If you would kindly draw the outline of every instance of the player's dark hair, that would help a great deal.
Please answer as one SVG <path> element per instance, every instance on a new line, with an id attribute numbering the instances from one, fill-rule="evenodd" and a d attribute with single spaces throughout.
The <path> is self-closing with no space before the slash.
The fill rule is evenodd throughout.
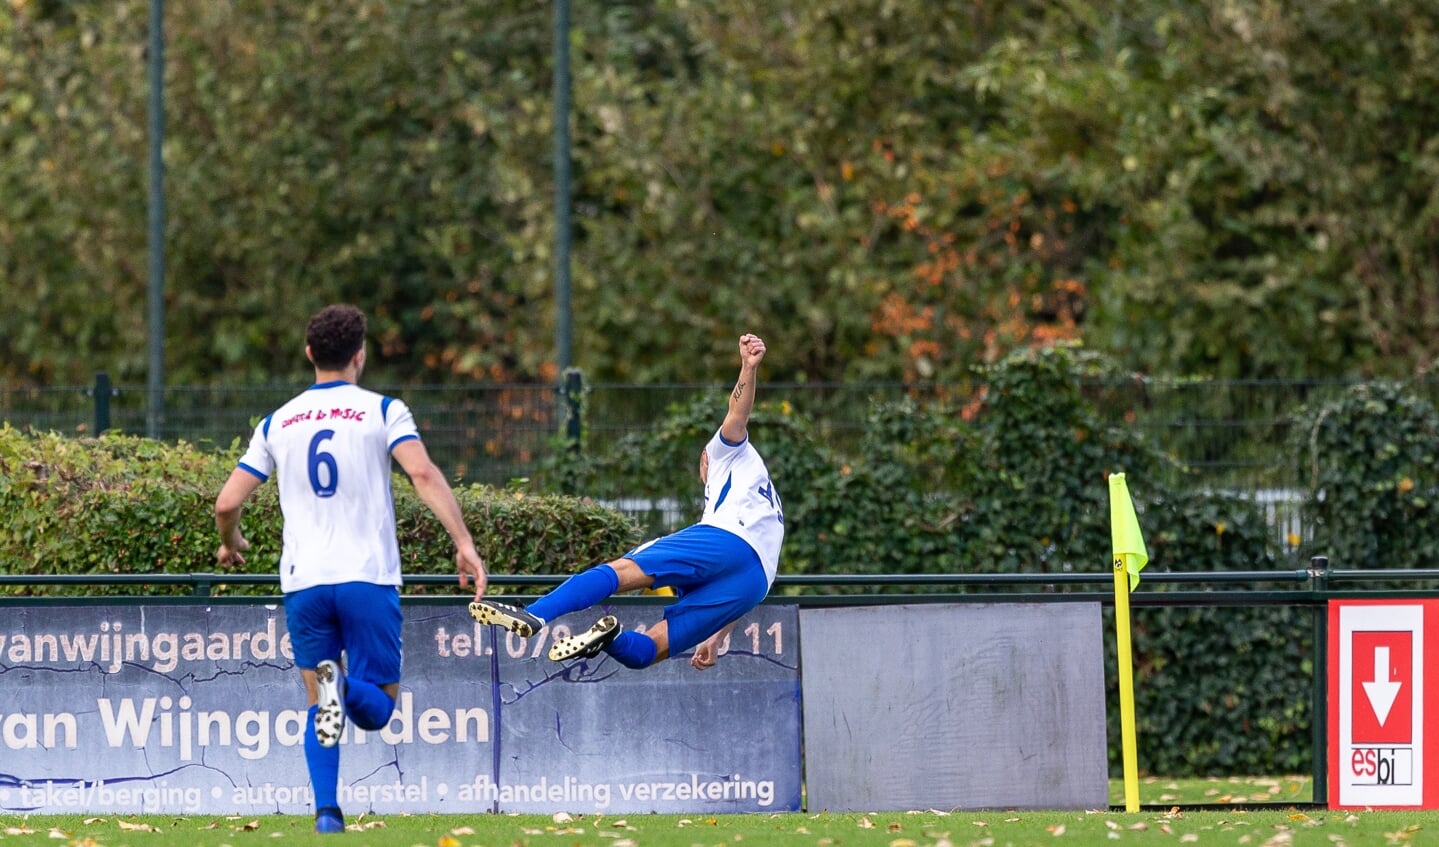
<path id="1" fill-rule="evenodd" d="M 326 370 L 342 370 L 363 346 L 366 332 L 366 319 L 363 312 L 354 306 L 346 304 L 332 304 L 319 311 L 310 319 L 306 332 L 306 343 L 309 347 L 311 358 L 315 367 Z"/>

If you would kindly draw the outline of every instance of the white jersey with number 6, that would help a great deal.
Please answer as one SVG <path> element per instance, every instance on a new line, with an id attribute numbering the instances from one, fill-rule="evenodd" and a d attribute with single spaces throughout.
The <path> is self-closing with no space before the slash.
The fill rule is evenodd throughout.
<path id="1" fill-rule="evenodd" d="M 744 539 L 758 554 L 770 585 L 775 579 L 784 532 L 784 520 L 780 498 L 771 481 L 765 462 L 747 438 L 738 444 L 731 444 L 718 431 L 705 446 L 709 461 L 705 491 L 705 508 L 700 523 L 727 530 Z"/>
<path id="2" fill-rule="evenodd" d="M 398 443 L 419 437 L 412 413 L 404 402 L 340 381 L 312 385 L 259 423 L 239 466 L 263 480 L 276 475 L 284 523 L 280 570 L 282 592 L 290 593 L 314 586 L 358 581 L 400 586 L 402 578 L 393 507 L 391 451 Z"/>

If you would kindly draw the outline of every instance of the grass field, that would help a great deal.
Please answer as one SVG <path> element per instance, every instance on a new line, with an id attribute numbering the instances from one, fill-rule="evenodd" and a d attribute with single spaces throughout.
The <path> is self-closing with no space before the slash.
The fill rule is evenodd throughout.
<path id="1" fill-rule="evenodd" d="M 66 844 L 81 847 L 212 847 L 267 843 L 340 843 L 357 847 L 729 847 L 736 845 L 808 845 L 818 847 L 999 847 L 1040 844 L 1241 845 L 1252 847 L 1326 847 L 1439 844 L 1439 812 L 1320 811 L 1282 804 L 1308 804 L 1310 789 L 1306 778 L 1241 780 L 1145 780 L 1140 789 L 1144 811 L 1131 814 L 1107 810 L 946 812 L 939 809 L 907 812 L 710 815 L 541 816 L 537 815 L 427 815 L 353 816 L 344 836 L 313 835 L 309 817 L 279 816 L 222 818 L 203 816 L 0 816 L 0 842 L 7 844 Z M 1122 784 L 1110 786 L 1122 798 Z"/>
<path id="2" fill-rule="evenodd" d="M 1146 806 L 1172 804 L 1187 806 L 1203 805 L 1310 804 L 1314 802 L 1312 776 L 1287 776 L 1285 777 L 1183 779 L 1143 778 L 1140 783 L 1139 802 Z M 1112 806 L 1123 807 L 1125 802 L 1122 780 L 1110 780 L 1109 801 Z"/>

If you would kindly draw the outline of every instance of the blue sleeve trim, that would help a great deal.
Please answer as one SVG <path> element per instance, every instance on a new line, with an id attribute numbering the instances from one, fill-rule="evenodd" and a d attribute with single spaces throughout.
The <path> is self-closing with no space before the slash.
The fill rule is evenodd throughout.
<path id="1" fill-rule="evenodd" d="M 391 451 L 397 446 L 405 442 L 412 440 L 419 440 L 419 436 L 414 434 L 408 434 L 397 439 L 388 446 Z"/>
<path id="2" fill-rule="evenodd" d="M 724 502 L 730 492 L 732 485 L 733 477 L 732 473 L 727 478 L 718 496 L 714 509 L 717 512 Z"/>
<path id="3" fill-rule="evenodd" d="M 269 429 L 273 419 L 273 413 L 266 416 L 263 422 L 262 432 L 265 437 L 268 438 Z"/>
<path id="4" fill-rule="evenodd" d="M 253 475 L 263 482 L 268 480 L 268 476 L 256 469 L 240 461 L 238 468 L 247 472 Z"/>
<path id="5" fill-rule="evenodd" d="M 387 417 L 388 409 L 394 398 L 387 396 L 382 399 L 381 406 L 381 412 L 382 420 L 387 421 Z"/>
<path id="6" fill-rule="evenodd" d="M 718 437 L 721 442 L 727 446 L 732 447 L 739 447 L 746 443 L 747 437 L 737 442 L 732 442 L 725 438 L 722 432 L 718 432 Z"/>

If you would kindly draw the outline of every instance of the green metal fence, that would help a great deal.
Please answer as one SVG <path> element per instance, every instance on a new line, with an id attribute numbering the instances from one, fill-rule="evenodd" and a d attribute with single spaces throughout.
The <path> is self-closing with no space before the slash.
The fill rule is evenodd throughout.
<path id="1" fill-rule="evenodd" d="M 1137 428 L 1153 443 L 1196 471 L 1199 485 L 1247 496 L 1262 506 L 1281 550 L 1307 535 L 1300 521 L 1298 472 L 1284 445 L 1295 422 L 1302 419 L 1304 406 L 1334 397 L 1357 383 L 1350 381 L 1223 381 L 1176 379 L 1138 379 L 1121 382 L 1091 381 L 1080 386 L 1100 415 L 1118 426 Z M 499 485 L 536 474 L 568 419 L 564 393 L 549 385 L 475 385 L 459 386 L 374 386 L 377 390 L 404 398 L 414 410 L 429 450 L 443 469 L 459 480 Z M 15 426 L 87 436 L 105 428 L 140 434 L 147 429 L 146 387 L 114 384 L 99 374 L 93 385 L 41 388 L 0 385 L 0 417 Z M 912 397 L 924 402 L 960 403 L 972 388 L 966 385 L 879 383 L 766 383 L 763 400 L 788 402 L 815 427 L 829 445 L 842 450 L 857 439 L 873 401 Z M 165 392 L 161 437 L 220 446 L 247 440 L 255 422 L 303 387 L 292 384 L 245 387 L 169 387 Z M 723 395 L 728 385 L 662 384 L 588 384 L 581 391 L 587 442 L 593 445 L 651 427 L 670 407 L 707 392 Z M 1432 394 L 1432 385 L 1416 387 Z"/>

